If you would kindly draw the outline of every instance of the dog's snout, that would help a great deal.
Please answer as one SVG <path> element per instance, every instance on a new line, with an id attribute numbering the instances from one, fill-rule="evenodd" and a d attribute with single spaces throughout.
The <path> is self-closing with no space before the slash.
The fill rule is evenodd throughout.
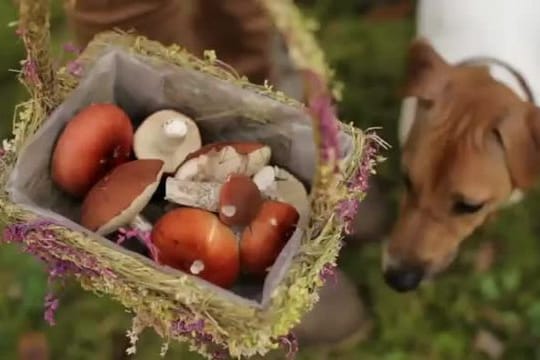
<path id="1" fill-rule="evenodd" d="M 385 271 L 384 275 L 385 281 L 390 287 L 397 291 L 402 292 L 411 291 L 416 289 L 422 281 L 424 274 L 423 270 L 415 267 L 409 268 L 391 268 Z"/>

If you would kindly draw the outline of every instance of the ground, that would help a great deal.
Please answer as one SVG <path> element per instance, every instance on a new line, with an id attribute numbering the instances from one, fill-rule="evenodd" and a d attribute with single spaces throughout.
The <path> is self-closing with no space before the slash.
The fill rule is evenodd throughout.
<path id="1" fill-rule="evenodd" d="M 466 244 L 457 263 L 442 277 L 415 293 L 404 295 L 394 293 L 383 284 L 380 273 L 379 256 L 380 246 L 377 241 L 358 247 L 345 248 L 340 265 L 353 278 L 369 308 L 374 327 L 368 339 L 356 346 L 332 354 L 304 351 L 300 355 L 305 360 L 323 358 L 345 360 L 362 359 L 399 360 L 404 359 L 451 360 L 488 358 L 474 346 L 479 338 L 493 352 L 503 345 L 503 359 L 540 359 L 540 256 L 540 222 L 536 219 L 540 211 L 540 193 L 533 191 L 524 203 L 505 211 L 475 234 Z M 413 21 L 409 18 L 386 19 L 361 17 L 359 2 L 351 0 L 319 0 L 308 10 L 320 19 L 322 26 L 319 32 L 320 42 L 347 88 L 340 109 L 342 120 L 353 121 L 362 128 L 382 125 L 381 135 L 392 144 L 396 144 L 396 128 L 404 53 L 408 42 L 413 33 Z M 43 320 L 42 307 L 46 284 L 46 278 L 39 263 L 10 246 L 0 247 L 0 352 L 2 359 L 16 359 L 16 345 L 22 335 L 36 330 L 44 333 L 53 352 L 52 359 L 110 359 L 129 324 L 129 317 L 120 306 L 104 298 L 97 298 L 70 284 L 62 296 L 56 326 L 48 327 Z M 24 95 L 14 81 L 14 74 L 6 69 L 17 68 L 22 55 L 21 46 L 6 25 L 17 17 L 10 1 L 0 3 L 0 70 L 0 102 L 1 134 L 7 134 L 14 103 Z M 394 148 L 386 153 L 389 159 L 381 168 L 377 179 L 382 183 L 392 203 L 400 187 L 397 162 L 399 149 Z M 136 360 L 157 359 L 160 345 L 156 337 L 148 331 L 142 338 Z M 198 359 L 197 355 L 188 355 L 181 345 L 173 345 L 168 359 Z M 54 37 L 59 44 L 63 37 L 61 31 L 55 31 Z"/>

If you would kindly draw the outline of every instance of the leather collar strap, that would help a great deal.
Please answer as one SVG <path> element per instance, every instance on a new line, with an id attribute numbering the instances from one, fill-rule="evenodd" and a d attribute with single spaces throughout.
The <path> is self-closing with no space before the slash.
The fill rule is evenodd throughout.
<path id="1" fill-rule="evenodd" d="M 476 57 L 474 58 L 470 58 L 458 63 L 458 66 L 468 66 L 491 65 L 497 65 L 505 69 L 513 75 L 517 80 L 519 84 L 526 94 L 527 100 L 534 104 L 535 104 L 535 99 L 533 94 L 527 82 L 521 73 L 507 63 L 503 61 L 494 58 L 488 57 Z"/>

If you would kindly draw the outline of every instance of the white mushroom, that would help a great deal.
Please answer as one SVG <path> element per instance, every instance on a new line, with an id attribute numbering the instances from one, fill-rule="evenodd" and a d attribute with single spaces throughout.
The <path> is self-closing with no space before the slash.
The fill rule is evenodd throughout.
<path id="1" fill-rule="evenodd" d="M 225 182 L 228 176 L 232 174 L 238 174 L 252 176 L 270 162 L 271 155 L 271 151 L 270 147 L 260 143 L 254 142 L 219 142 L 204 146 L 197 151 L 189 155 L 186 160 L 178 169 L 174 177 L 181 180 Z"/>
<path id="2" fill-rule="evenodd" d="M 161 110 L 147 117 L 137 129 L 134 136 L 134 153 L 138 159 L 159 159 L 165 162 L 164 172 L 168 173 L 173 173 L 185 160 L 187 156 L 201 148 L 201 139 L 199 129 L 193 120 L 184 115 L 172 110 Z"/>

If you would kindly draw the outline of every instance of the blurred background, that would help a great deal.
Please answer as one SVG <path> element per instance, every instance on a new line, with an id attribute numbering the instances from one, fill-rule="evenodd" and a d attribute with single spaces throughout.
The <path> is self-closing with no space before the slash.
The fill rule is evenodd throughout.
<path id="1" fill-rule="evenodd" d="M 366 330 L 354 341 L 342 342 L 337 346 L 321 341 L 311 341 L 300 353 L 301 359 L 380 360 L 423 359 L 540 359 L 540 242 L 537 235 L 540 231 L 540 193 L 534 192 L 521 204 L 505 211 L 475 234 L 466 244 L 457 263 L 433 284 L 427 284 L 414 294 L 396 294 L 384 285 L 380 271 L 380 242 L 394 214 L 397 194 L 400 189 L 396 128 L 399 111 L 399 91 L 406 48 L 414 32 L 414 11 L 412 1 L 392 0 L 300 0 L 305 11 L 318 19 L 321 25 L 318 36 L 331 64 L 347 88 L 339 111 L 343 121 L 353 121 L 361 128 L 381 126 L 380 135 L 394 147 L 385 154 L 389 159 L 380 168 L 360 221 L 365 225 L 362 235 L 349 240 L 340 259 L 340 266 L 349 280 L 362 313 L 357 327 Z M 43 300 L 47 286 L 45 274 L 37 261 L 20 253 L 15 247 L 1 246 L 0 254 L 0 359 L 18 359 L 17 347 L 48 346 L 52 359 L 72 360 L 85 359 L 127 359 L 124 352 L 130 317 L 118 304 L 82 291 L 75 284 L 68 284 L 61 295 L 56 327 L 49 327 L 43 319 Z M 23 55 L 22 45 L 8 24 L 16 20 L 17 16 L 13 1 L 0 1 L 0 134 L 3 138 L 9 134 L 14 105 L 26 96 L 10 69 L 18 69 Z M 315 339 L 318 333 L 342 331 L 325 325 L 324 317 L 350 316 L 351 307 L 330 305 L 316 315 L 323 321 L 313 320 L 309 331 Z M 53 34 L 57 56 L 61 56 L 61 45 L 70 37 L 65 29 L 60 1 L 54 1 Z M 135 359 L 159 359 L 160 341 L 148 330 L 141 339 Z M 166 359 L 200 359 L 177 344 L 173 344 Z"/>

